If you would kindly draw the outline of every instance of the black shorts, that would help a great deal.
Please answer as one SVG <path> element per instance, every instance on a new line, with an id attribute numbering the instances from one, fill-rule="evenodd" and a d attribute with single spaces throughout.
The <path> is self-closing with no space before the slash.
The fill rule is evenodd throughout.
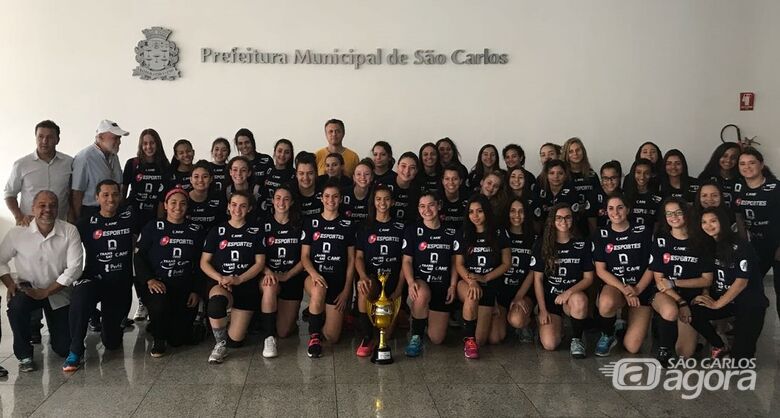
<path id="1" fill-rule="evenodd" d="M 290 278 L 286 281 L 279 283 L 280 290 L 278 295 L 278 299 L 294 301 L 300 301 L 303 299 L 304 287 L 304 282 L 307 275 L 304 270 L 304 272 Z"/>
<path id="2" fill-rule="evenodd" d="M 638 296 L 641 306 L 651 306 L 657 290 L 652 284 L 646 287 L 644 291 L 641 292 Z M 611 285 L 604 284 L 600 290 Z M 621 294 L 622 296 L 622 291 Z"/>
<path id="3" fill-rule="evenodd" d="M 479 306 L 488 307 L 494 307 L 496 303 L 496 300 L 500 283 L 499 279 L 495 279 L 487 283 L 479 283 L 482 291 L 482 295 L 479 301 Z"/>
<path id="4" fill-rule="evenodd" d="M 335 305 L 335 301 L 339 294 L 344 290 L 345 282 L 345 275 L 340 275 L 325 273 L 320 273 L 326 281 L 327 285 L 325 303 L 328 305 Z"/>
<path id="5" fill-rule="evenodd" d="M 449 283 L 443 283 L 435 282 L 433 283 L 427 283 L 431 294 L 431 298 L 429 302 L 429 310 L 440 312 L 445 312 L 447 313 L 452 312 L 455 305 L 454 303 L 446 304 L 447 292 L 449 288 Z"/>
<path id="6" fill-rule="evenodd" d="M 551 293 L 547 290 L 545 290 L 544 298 L 545 300 L 546 309 L 549 314 L 557 315 L 562 317 L 564 315 L 563 306 L 555 303 L 555 299 L 557 298 L 558 294 Z"/>
<path id="7" fill-rule="evenodd" d="M 261 300 L 260 283 L 258 278 L 254 278 L 237 286 L 233 286 L 231 292 L 233 299 L 233 303 L 232 307 L 239 310 L 256 311 L 260 311 Z"/>
<path id="8" fill-rule="evenodd" d="M 499 305 L 504 307 L 508 311 L 510 306 L 520 287 L 520 285 L 508 285 L 505 283 L 501 282 L 497 289 L 496 296 L 496 301 Z M 532 298 L 533 289 L 534 288 L 530 288 L 528 296 Z"/>

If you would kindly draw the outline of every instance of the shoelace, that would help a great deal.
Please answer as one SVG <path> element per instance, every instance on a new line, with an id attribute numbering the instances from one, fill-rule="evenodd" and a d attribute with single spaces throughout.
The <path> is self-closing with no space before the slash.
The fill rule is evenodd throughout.
<path id="1" fill-rule="evenodd" d="M 310 337 L 310 339 L 308 345 L 310 347 L 315 344 L 319 345 L 320 344 L 320 340 L 318 336 L 318 335 L 315 334 Z"/>

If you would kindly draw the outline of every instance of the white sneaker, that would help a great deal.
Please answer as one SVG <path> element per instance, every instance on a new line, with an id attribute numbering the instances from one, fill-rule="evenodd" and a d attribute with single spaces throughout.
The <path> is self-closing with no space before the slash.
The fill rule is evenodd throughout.
<path id="1" fill-rule="evenodd" d="M 226 342 L 222 341 L 215 344 L 215 345 L 209 357 L 208 362 L 210 364 L 218 364 L 222 363 L 227 356 L 227 351 Z"/>
<path id="2" fill-rule="evenodd" d="M 139 299 L 139 304 L 137 309 L 133 317 L 134 321 L 143 321 L 147 320 L 148 316 L 148 312 L 147 308 L 143 305 L 141 301 Z"/>
<path id="3" fill-rule="evenodd" d="M 277 347 L 277 342 L 275 336 L 268 336 L 264 341 L 264 345 L 263 349 L 262 354 L 264 358 L 274 358 L 278 356 Z"/>

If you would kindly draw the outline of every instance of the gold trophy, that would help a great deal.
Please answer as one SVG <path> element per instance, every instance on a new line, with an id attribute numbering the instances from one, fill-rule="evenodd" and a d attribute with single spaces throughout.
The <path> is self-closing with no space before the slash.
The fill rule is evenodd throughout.
<path id="1" fill-rule="evenodd" d="M 386 333 L 397 317 L 400 308 L 401 298 L 397 298 L 393 300 L 388 299 L 385 293 L 385 283 L 387 282 L 390 270 L 380 270 L 378 273 L 378 279 L 381 285 L 381 290 L 379 298 L 375 301 L 367 300 L 367 312 L 373 326 L 379 329 L 380 336 L 379 343 L 372 356 L 371 361 L 377 364 L 390 364 L 394 362 L 391 354 L 391 350 L 386 341 Z"/>

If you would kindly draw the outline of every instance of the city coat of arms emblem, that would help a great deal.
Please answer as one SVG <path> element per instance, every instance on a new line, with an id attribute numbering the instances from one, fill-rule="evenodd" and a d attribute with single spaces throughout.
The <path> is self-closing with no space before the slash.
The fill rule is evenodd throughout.
<path id="1" fill-rule="evenodd" d="M 144 80 L 174 80 L 180 77 L 180 71 L 176 68 L 179 58 L 179 51 L 175 43 L 167 39 L 172 31 L 163 27 L 155 26 L 141 31 L 147 39 L 139 41 L 135 48 L 136 60 L 139 64 L 133 71 L 133 76 L 137 76 Z"/>

